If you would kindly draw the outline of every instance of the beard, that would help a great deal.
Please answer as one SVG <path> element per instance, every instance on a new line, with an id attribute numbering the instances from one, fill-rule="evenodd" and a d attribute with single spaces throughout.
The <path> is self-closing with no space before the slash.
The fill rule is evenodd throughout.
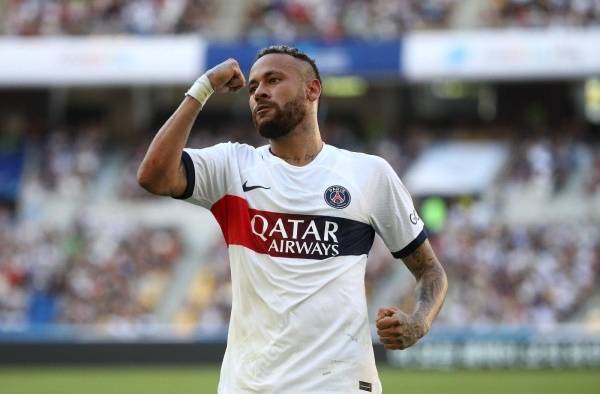
<path id="1" fill-rule="evenodd" d="M 276 104 L 272 104 L 274 113 L 271 118 L 258 123 L 256 118 L 256 114 L 253 113 L 253 122 L 257 130 L 262 137 L 269 139 L 276 139 L 284 136 L 288 134 L 303 120 L 306 115 L 306 109 L 304 105 L 304 98 L 299 95 L 299 96 L 288 102 L 281 108 Z"/>

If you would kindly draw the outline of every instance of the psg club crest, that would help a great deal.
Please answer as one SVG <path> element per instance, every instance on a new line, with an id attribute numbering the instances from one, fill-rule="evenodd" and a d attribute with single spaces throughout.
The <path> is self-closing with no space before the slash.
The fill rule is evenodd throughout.
<path id="1" fill-rule="evenodd" d="M 346 207 L 350 204 L 351 200 L 350 194 L 346 188 L 338 185 L 334 185 L 327 188 L 324 194 L 324 198 L 327 204 L 332 207 L 338 209 L 342 209 Z"/>

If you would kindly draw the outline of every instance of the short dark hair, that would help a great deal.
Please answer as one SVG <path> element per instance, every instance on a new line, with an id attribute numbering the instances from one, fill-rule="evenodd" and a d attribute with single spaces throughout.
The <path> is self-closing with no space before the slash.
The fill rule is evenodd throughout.
<path id="1" fill-rule="evenodd" d="M 310 57 L 305 53 L 297 48 L 284 45 L 272 45 L 262 49 L 258 52 L 256 56 L 255 61 L 266 55 L 271 54 L 283 54 L 288 55 L 303 61 L 309 63 L 313 70 L 317 79 L 322 83 L 320 74 L 316 65 L 315 60 Z"/>

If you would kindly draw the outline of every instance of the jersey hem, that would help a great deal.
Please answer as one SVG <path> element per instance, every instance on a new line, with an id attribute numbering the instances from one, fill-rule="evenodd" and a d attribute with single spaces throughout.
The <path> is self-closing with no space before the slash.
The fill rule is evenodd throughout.
<path id="1" fill-rule="evenodd" d="M 187 152 L 183 151 L 182 153 L 181 160 L 185 170 L 187 183 L 186 188 L 183 194 L 179 196 L 173 196 L 173 198 L 178 199 L 184 200 L 189 198 L 192 196 L 195 184 L 195 170 L 193 162 L 190 156 Z"/>
<path id="2" fill-rule="evenodd" d="M 400 250 L 396 252 L 392 252 L 393 258 L 402 258 L 406 257 L 414 252 L 427 238 L 427 233 L 425 227 L 417 236 L 414 240 L 410 242 L 407 246 Z"/>

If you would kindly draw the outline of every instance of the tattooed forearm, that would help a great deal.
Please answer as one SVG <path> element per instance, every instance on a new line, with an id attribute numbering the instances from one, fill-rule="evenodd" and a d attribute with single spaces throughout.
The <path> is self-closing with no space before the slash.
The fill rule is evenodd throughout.
<path id="1" fill-rule="evenodd" d="M 447 278 L 444 270 L 427 240 L 421 246 L 410 255 L 404 258 L 403 261 L 415 277 L 417 281 L 417 300 L 414 315 L 422 318 L 428 329 L 440 310 L 445 298 L 447 290 Z"/>

